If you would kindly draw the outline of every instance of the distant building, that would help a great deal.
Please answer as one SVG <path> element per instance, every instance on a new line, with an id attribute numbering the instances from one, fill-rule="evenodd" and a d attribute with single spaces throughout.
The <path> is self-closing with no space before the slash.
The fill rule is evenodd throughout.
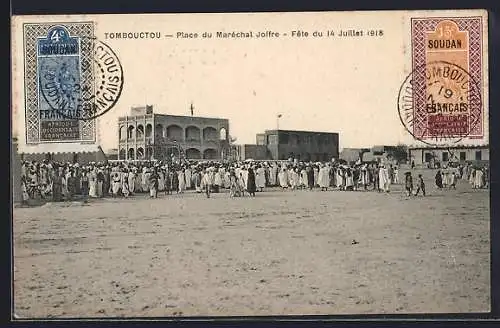
<path id="1" fill-rule="evenodd" d="M 370 149 L 364 148 L 345 148 L 340 152 L 339 159 L 340 159 L 345 161 L 349 163 L 359 161 L 357 160 L 365 161 L 364 157 L 365 153 L 370 152 Z"/>
<path id="2" fill-rule="evenodd" d="M 266 145 L 252 144 L 244 144 L 242 145 L 238 145 L 239 149 L 238 148 L 239 159 L 243 159 L 242 160 L 246 159 L 263 160 L 270 159 L 270 154 Z"/>
<path id="3" fill-rule="evenodd" d="M 489 162 L 489 146 L 484 145 L 482 146 L 469 146 L 447 147 L 409 147 L 409 159 L 414 162 L 416 166 L 434 166 L 437 162 L 441 165 L 446 165 L 451 162 L 460 163 L 472 162 L 481 163 Z"/>
<path id="4" fill-rule="evenodd" d="M 163 160 L 174 157 L 183 157 L 189 159 L 221 159 L 229 157 L 229 123 L 228 119 L 190 116 L 182 116 L 159 114 L 153 113 L 153 106 L 133 107 L 129 116 L 119 117 L 118 122 L 118 160 L 145 160 L 154 159 Z"/>
<path id="5" fill-rule="evenodd" d="M 256 134 L 256 145 L 240 145 L 240 159 L 271 160 L 285 160 L 290 158 L 305 161 L 329 161 L 333 158 L 339 159 L 339 133 L 307 131 L 285 130 L 267 130 L 263 133 Z"/>
<path id="6" fill-rule="evenodd" d="M 118 160 L 118 149 L 110 149 L 105 153 L 108 160 Z"/>

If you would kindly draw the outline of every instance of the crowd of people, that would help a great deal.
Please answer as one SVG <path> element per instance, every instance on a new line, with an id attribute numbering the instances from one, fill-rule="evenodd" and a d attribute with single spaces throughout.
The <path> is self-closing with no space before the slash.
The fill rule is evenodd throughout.
<path id="1" fill-rule="evenodd" d="M 391 184 L 399 184 L 399 169 L 398 165 L 371 163 L 357 163 L 350 165 L 333 162 L 313 162 L 308 163 L 293 161 L 243 162 L 192 161 L 176 164 L 150 161 L 142 162 L 89 163 L 85 165 L 70 163 L 23 161 L 21 171 L 21 182 L 24 202 L 38 197 L 47 201 L 66 201 L 83 198 L 85 202 L 89 198 L 116 197 L 129 197 L 142 193 L 148 193 L 150 197 L 155 198 L 161 193 L 168 194 L 177 193 L 181 194 L 190 189 L 208 196 L 228 189 L 230 197 L 250 196 L 269 187 L 276 187 L 285 190 L 312 190 L 317 188 L 322 191 L 332 190 L 389 192 Z M 487 170 L 468 165 L 456 168 L 437 171 L 435 183 L 438 188 L 454 188 L 458 179 L 468 179 L 473 188 L 484 188 L 487 184 Z M 413 182 L 410 171 L 405 173 L 405 187 L 408 194 L 413 194 Z M 425 185 L 420 175 L 417 184 L 417 194 L 421 189 L 425 196 Z"/>

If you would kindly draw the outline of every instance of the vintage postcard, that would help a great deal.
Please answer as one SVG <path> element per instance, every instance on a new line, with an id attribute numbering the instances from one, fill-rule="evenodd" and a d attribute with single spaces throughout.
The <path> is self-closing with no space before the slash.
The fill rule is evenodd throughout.
<path id="1" fill-rule="evenodd" d="M 12 18 L 12 91 L 13 295 L 14 319 L 306 315 L 469 313 L 490 312 L 490 243 L 488 85 L 488 16 L 485 10 L 432 11 L 174 14 L 19 16 Z"/>

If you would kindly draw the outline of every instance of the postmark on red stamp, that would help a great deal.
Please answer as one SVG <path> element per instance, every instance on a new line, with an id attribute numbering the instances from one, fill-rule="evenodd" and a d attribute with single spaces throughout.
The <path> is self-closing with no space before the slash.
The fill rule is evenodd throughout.
<path id="1" fill-rule="evenodd" d="M 485 134 L 485 116 L 482 99 L 484 86 L 482 85 L 484 76 L 482 59 L 483 47 L 483 17 L 464 17 L 442 18 L 430 17 L 432 18 L 412 18 L 411 22 L 412 66 L 412 71 L 401 86 L 398 98 L 398 109 L 400 118 L 407 131 L 417 140 L 430 145 L 448 145 L 455 144 L 467 139 L 482 139 Z"/>

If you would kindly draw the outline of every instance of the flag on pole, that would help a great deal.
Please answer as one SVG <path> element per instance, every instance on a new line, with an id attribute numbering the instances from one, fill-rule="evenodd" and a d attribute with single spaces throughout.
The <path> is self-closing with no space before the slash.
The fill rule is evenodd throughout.
<path id="1" fill-rule="evenodd" d="M 282 117 L 282 114 L 278 114 L 277 117 L 280 118 Z"/>
<path id="2" fill-rule="evenodd" d="M 194 107 L 192 102 L 190 108 L 191 114 L 191 116 L 194 116 Z"/>

